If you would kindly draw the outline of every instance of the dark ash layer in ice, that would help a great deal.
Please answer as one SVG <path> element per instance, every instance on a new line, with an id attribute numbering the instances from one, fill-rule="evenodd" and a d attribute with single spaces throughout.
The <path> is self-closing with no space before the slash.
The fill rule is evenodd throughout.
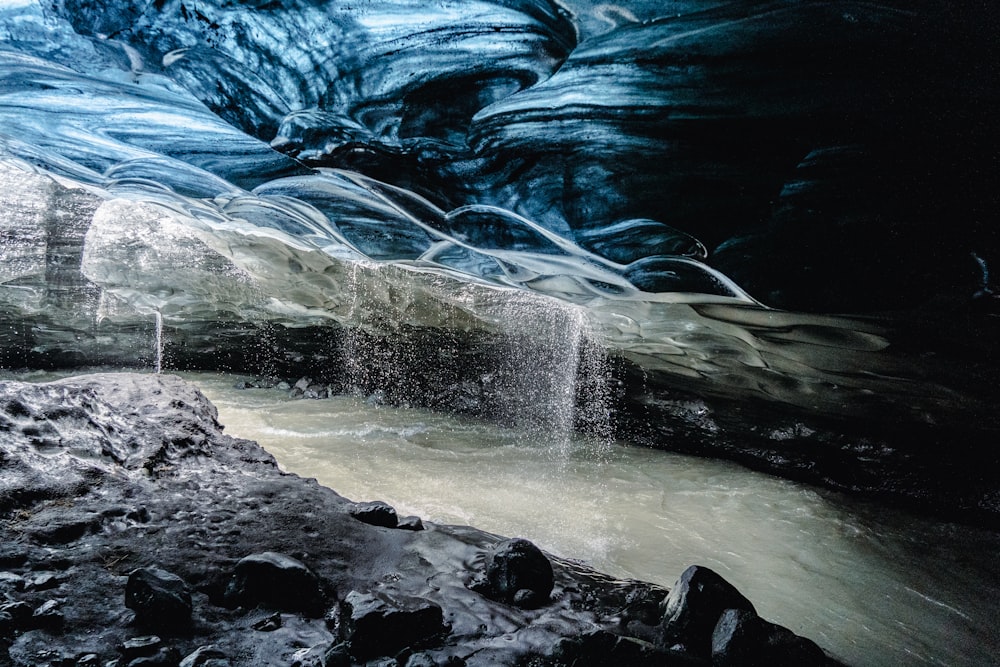
<path id="1" fill-rule="evenodd" d="M 702 665 L 759 651 L 774 665 L 833 664 L 815 644 L 757 618 L 747 600 L 705 568 L 690 568 L 671 593 L 642 582 L 615 580 L 572 563 L 547 556 L 525 540 L 506 541 L 473 528 L 426 524 L 424 531 L 358 520 L 357 505 L 310 480 L 279 472 L 273 459 L 255 443 L 224 436 L 213 406 L 196 389 L 173 376 L 118 374 L 85 376 L 39 385 L 0 381 L 0 645 L 14 666 L 50 664 L 189 665 L 287 664 L 292 665 L 508 665 L 653 664 Z M 714 582 L 709 594 L 702 594 L 703 581 Z"/>

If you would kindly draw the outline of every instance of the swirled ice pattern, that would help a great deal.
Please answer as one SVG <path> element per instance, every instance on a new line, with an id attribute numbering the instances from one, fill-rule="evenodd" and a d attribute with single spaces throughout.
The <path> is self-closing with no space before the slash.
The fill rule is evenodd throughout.
<path id="1" fill-rule="evenodd" d="M 156 313 L 177 326 L 214 320 L 375 326 L 381 322 L 464 329 L 496 327 L 506 300 L 540 299 L 537 311 L 584 308 L 595 339 L 642 366 L 723 395 L 752 395 L 838 414 L 870 412 L 889 401 L 916 415 L 948 409 L 968 399 L 928 375 L 919 360 L 890 352 L 893 328 L 868 320 L 771 310 L 757 299 L 794 294 L 795 275 L 780 289 L 764 280 L 752 296 L 741 284 L 772 275 L 765 268 L 776 226 L 759 222 L 770 200 L 794 209 L 803 190 L 816 186 L 809 165 L 831 152 L 870 161 L 869 130 L 853 137 L 862 109 L 890 110 L 903 84 L 883 85 L 893 73 L 856 68 L 910 49 L 892 40 L 913 30 L 915 12 L 867 3 L 633 2 L 622 4 L 544 0 L 373 0 L 369 2 L 264 2 L 12 0 L 0 4 L 0 176 L 5 188 L 0 301 L 8 318 L 42 318 L 55 328 L 73 320 L 57 316 L 51 297 L 54 228 L 77 230 L 81 290 L 96 290 L 94 317 L 123 316 L 107 304 L 124 303 L 141 317 Z M 991 252 L 946 242 L 934 267 L 955 276 L 948 293 L 988 293 Z M 880 265 L 867 264 L 841 282 L 848 288 Z M 829 45 L 846 36 L 847 64 Z M 850 209 L 835 224 L 854 234 Z M 834 187 L 831 208 L 846 206 Z M 899 290 L 858 290 L 865 297 Z"/>

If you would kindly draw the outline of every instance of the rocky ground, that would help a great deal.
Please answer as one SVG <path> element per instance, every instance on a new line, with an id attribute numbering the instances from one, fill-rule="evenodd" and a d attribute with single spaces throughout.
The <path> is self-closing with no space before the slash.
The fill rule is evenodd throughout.
<path id="1" fill-rule="evenodd" d="M 812 642 L 758 617 L 751 602 L 708 568 L 690 567 L 669 592 L 649 583 L 616 580 L 569 561 L 547 556 L 528 541 L 498 537 L 472 528 L 426 524 L 416 517 L 400 517 L 385 503 L 354 503 L 312 481 L 281 472 L 272 457 L 257 444 L 225 435 L 214 408 L 194 387 L 174 376 L 118 374 L 84 376 L 39 385 L 0 381 L 0 665 L 204 666 L 275 665 L 662 665 L 837 664 Z"/>

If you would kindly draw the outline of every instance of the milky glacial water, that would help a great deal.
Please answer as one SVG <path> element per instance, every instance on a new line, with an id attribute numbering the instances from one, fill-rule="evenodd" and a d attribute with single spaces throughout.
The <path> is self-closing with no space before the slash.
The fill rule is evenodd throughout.
<path id="1" fill-rule="evenodd" d="M 234 377 L 187 373 L 217 406 L 228 434 L 258 440 L 289 471 L 316 479 L 354 501 L 385 500 L 403 514 L 414 514 L 433 522 L 470 525 L 502 535 L 527 537 L 552 554 L 584 561 L 602 571 L 670 586 L 690 563 L 714 568 L 749 597 L 762 616 L 809 637 L 850 665 L 1000 665 L 1000 535 L 994 532 L 924 519 L 745 470 L 734 464 L 688 457 L 614 443 L 555 438 L 549 441 L 474 420 L 416 409 L 376 406 L 354 397 L 293 401 L 281 390 L 234 390 Z"/>

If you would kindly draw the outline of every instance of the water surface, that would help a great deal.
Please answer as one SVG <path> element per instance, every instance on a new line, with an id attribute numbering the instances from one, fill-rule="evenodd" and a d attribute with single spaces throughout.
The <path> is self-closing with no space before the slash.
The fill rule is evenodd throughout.
<path id="1" fill-rule="evenodd" d="M 217 406 L 228 433 L 260 442 L 289 471 L 314 478 L 355 501 L 384 500 L 401 512 L 436 522 L 472 525 L 502 535 L 527 537 L 556 555 L 582 560 L 602 571 L 670 586 L 688 565 L 698 563 L 715 569 L 751 599 L 762 616 L 809 637 L 851 665 L 999 665 L 1000 574 L 994 567 L 1000 536 L 990 531 L 928 520 L 749 471 L 734 464 L 682 456 L 626 445 L 518 432 L 477 421 L 423 410 L 373 405 L 360 398 L 343 396 L 324 400 L 290 400 L 283 390 L 234 390 L 232 377 L 187 373 Z"/>

